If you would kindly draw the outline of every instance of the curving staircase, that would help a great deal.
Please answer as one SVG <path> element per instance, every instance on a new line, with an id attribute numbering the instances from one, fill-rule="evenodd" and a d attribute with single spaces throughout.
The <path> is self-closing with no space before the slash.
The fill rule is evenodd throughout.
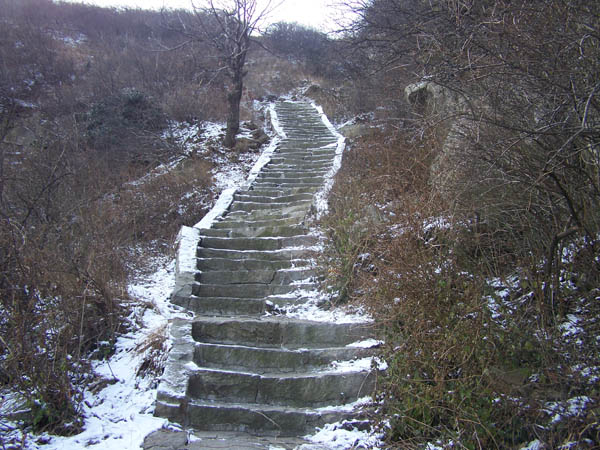
<path id="1" fill-rule="evenodd" d="M 279 144 L 271 159 L 248 188 L 236 193 L 228 210 L 208 229 L 199 230 L 200 240 L 196 254 L 197 268 L 193 279 L 173 295 L 172 301 L 194 312 L 194 319 L 175 319 L 171 329 L 173 345 L 159 389 L 155 413 L 194 430 L 225 432 L 241 432 L 264 436 L 302 436 L 327 423 L 357 417 L 350 404 L 372 393 L 377 373 L 358 365 L 339 363 L 373 356 L 373 349 L 351 345 L 371 336 L 368 326 L 320 322 L 290 318 L 281 312 L 287 307 L 308 301 L 306 293 L 318 289 L 312 256 L 317 248 L 318 238 L 310 234 L 304 222 L 334 160 L 337 138 L 323 122 L 317 110 L 308 103 L 282 102 L 276 105 L 277 117 L 287 136 Z"/>

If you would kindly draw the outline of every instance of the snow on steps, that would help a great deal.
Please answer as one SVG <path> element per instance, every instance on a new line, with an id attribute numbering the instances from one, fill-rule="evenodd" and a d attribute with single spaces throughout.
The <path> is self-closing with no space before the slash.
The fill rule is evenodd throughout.
<path id="1" fill-rule="evenodd" d="M 328 423 L 360 416 L 353 408 L 372 393 L 377 375 L 372 358 L 374 351 L 371 345 L 355 345 L 371 337 L 371 329 L 364 317 L 351 317 L 343 323 L 323 319 L 324 312 L 308 317 L 300 311 L 315 311 L 316 274 L 312 266 L 312 255 L 320 248 L 318 237 L 309 233 L 304 223 L 308 213 L 326 210 L 325 201 L 332 178 L 340 164 L 344 143 L 318 107 L 305 103 L 283 102 L 270 107 L 271 120 L 281 139 L 273 141 L 252 170 L 249 178 L 241 190 L 226 190 L 208 215 L 194 227 L 183 227 L 178 238 L 176 285 L 171 301 L 199 314 L 195 319 L 175 319 L 171 325 L 172 350 L 158 391 L 155 414 L 196 430 L 246 433 L 269 436 L 302 436 Z M 284 314 L 289 307 L 295 311 L 289 317 Z"/>

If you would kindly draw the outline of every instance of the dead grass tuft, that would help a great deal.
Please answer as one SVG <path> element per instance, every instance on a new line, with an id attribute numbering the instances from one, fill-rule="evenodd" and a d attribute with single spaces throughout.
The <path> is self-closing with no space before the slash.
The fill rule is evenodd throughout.
<path id="1" fill-rule="evenodd" d="M 416 448 L 428 442 L 453 440 L 468 448 L 513 448 L 539 438 L 553 448 L 571 440 L 597 442 L 599 430 L 596 414 L 597 397 L 591 397 L 585 416 L 568 416 L 562 422 L 551 423 L 547 405 L 553 402 L 563 402 L 583 393 L 590 394 L 590 379 L 578 375 L 572 368 L 578 364 L 587 367 L 597 365 L 598 344 L 588 340 L 582 357 L 583 343 L 576 348 L 564 337 L 561 327 L 546 326 L 541 319 L 540 299 L 546 279 L 537 259 L 522 258 L 523 237 L 477 223 L 470 214 L 460 212 L 431 188 L 430 169 L 439 140 L 432 132 L 418 140 L 387 130 L 351 142 L 330 197 L 330 213 L 322 222 L 331 238 L 325 265 L 330 265 L 328 283 L 341 293 L 339 301 L 359 302 L 367 306 L 378 320 L 386 343 L 383 353 L 389 367 L 383 386 L 383 415 L 390 420 L 389 443 L 404 448 Z M 581 338 L 594 336 L 595 326 L 582 325 Z M 593 295 L 591 291 L 575 289 L 570 296 Z M 593 308 L 594 301 L 582 301 L 586 308 Z"/>

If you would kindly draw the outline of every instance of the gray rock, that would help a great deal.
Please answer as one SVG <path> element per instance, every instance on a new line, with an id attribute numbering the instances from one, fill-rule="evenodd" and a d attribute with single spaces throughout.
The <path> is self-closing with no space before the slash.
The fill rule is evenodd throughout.
<path id="1" fill-rule="evenodd" d="M 142 447 L 145 450 L 172 450 L 187 449 L 188 437 L 187 432 L 181 431 L 176 431 L 165 429 L 161 429 L 152 433 L 145 437 Z"/>

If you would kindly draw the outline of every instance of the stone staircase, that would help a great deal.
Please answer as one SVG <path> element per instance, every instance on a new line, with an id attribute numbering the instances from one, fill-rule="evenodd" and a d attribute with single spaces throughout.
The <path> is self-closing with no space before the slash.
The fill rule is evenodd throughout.
<path id="1" fill-rule="evenodd" d="M 319 288 L 312 258 L 319 239 L 310 234 L 304 222 L 313 204 L 315 192 L 322 188 L 325 176 L 332 166 L 336 152 L 337 138 L 323 122 L 317 110 L 307 103 L 280 102 L 276 106 L 277 117 L 287 136 L 281 141 L 269 162 L 248 188 L 236 193 L 228 210 L 208 229 L 199 230 L 200 240 L 196 255 L 197 268 L 192 281 L 173 295 L 172 301 L 194 312 L 194 319 L 177 319 L 172 323 L 171 330 L 173 344 L 158 393 L 155 414 L 199 431 L 241 432 L 265 436 L 302 436 L 328 423 L 357 417 L 349 404 L 372 393 L 377 374 L 357 363 L 357 369 L 336 370 L 340 362 L 370 357 L 374 349 L 350 345 L 371 336 L 368 324 L 341 324 L 289 318 L 280 312 L 287 306 L 307 302 L 306 293 Z"/>

